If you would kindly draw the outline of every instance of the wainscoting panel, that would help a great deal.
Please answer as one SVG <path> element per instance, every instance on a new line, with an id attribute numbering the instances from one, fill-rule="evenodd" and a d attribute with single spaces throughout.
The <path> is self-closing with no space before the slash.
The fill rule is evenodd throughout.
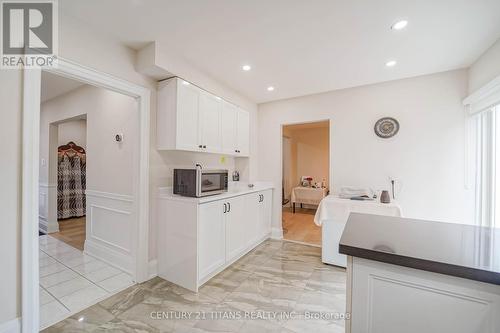
<path id="1" fill-rule="evenodd" d="M 358 258 L 354 258 L 352 294 L 352 318 L 357 318 L 351 322 L 351 333 L 419 333 L 423 332 L 432 333 L 452 332 L 457 333 L 497 333 L 500 322 L 498 315 L 500 311 L 500 293 L 497 286 L 469 280 L 387 264 L 369 261 Z"/>
<path id="2" fill-rule="evenodd" d="M 39 184 L 39 230 L 45 233 L 51 233 L 59 231 L 59 227 L 57 219 L 57 186 L 54 184 Z"/>
<path id="3" fill-rule="evenodd" d="M 86 231 L 85 252 L 111 264 L 131 274 L 134 272 L 134 255 L 133 250 L 134 232 L 136 213 L 136 206 L 132 196 L 88 190 L 86 192 L 86 202 L 87 218 Z"/>

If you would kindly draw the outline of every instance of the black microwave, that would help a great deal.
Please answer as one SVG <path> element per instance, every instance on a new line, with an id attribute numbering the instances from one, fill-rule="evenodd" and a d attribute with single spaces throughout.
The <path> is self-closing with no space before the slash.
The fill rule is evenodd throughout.
<path id="1" fill-rule="evenodd" d="M 227 192 L 228 188 L 228 170 L 206 170 L 199 168 L 193 169 L 174 169 L 173 193 L 190 197 L 202 197 Z"/>

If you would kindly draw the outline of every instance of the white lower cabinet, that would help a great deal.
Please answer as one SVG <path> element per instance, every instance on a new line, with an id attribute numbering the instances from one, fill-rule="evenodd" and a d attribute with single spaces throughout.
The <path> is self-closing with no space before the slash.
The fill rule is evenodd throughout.
<path id="1" fill-rule="evenodd" d="M 245 206 L 246 198 L 248 196 L 240 196 L 227 200 L 227 209 L 225 213 L 225 228 L 226 232 L 225 236 L 226 250 L 226 259 L 231 260 L 236 258 L 244 252 L 251 244 L 254 240 L 249 231 L 252 227 L 253 221 L 249 216 L 252 212 Z"/>
<path id="2" fill-rule="evenodd" d="M 217 201 L 199 205 L 199 224 L 198 229 L 199 251 L 198 274 L 200 279 L 206 276 L 225 264 L 225 226 L 223 204 L 222 202 Z"/>
<path id="3" fill-rule="evenodd" d="M 261 192 L 262 198 L 259 204 L 259 211 L 258 209 L 259 214 L 257 222 L 257 238 L 263 237 L 271 230 L 272 216 L 272 190 L 268 190 Z"/>
<path id="4" fill-rule="evenodd" d="M 250 193 L 205 203 L 192 202 L 175 199 L 160 198 L 158 214 L 159 222 L 158 247 L 158 275 L 167 280 L 194 291 L 215 275 L 230 265 L 270 236 L 271 230 L 271 212 L 272 188 L 262 191 Z"/>

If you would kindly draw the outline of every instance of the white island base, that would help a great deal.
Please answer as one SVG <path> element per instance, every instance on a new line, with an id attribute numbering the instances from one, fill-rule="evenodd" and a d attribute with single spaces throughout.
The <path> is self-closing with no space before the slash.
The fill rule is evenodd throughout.
<path id="1" fill-rule="evenodd" d="M 348 256 L 347 277 L 347 310 L 351 315 L 351 320 L 346 322 L 346 333 L 492 333 L 500 333 L 500 286 L 426 271 L 399 266 L 361 258 Z"/>

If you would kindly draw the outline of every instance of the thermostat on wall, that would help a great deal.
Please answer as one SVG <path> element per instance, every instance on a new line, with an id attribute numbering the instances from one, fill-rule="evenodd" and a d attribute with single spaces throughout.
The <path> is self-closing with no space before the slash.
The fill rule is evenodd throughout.
<path id="1" fill-rule="evenodd" d="M 116 142 L 122 142 L 124 137 L 123 138 L 123 134 L 116 134 L 115 137 Z"/>

